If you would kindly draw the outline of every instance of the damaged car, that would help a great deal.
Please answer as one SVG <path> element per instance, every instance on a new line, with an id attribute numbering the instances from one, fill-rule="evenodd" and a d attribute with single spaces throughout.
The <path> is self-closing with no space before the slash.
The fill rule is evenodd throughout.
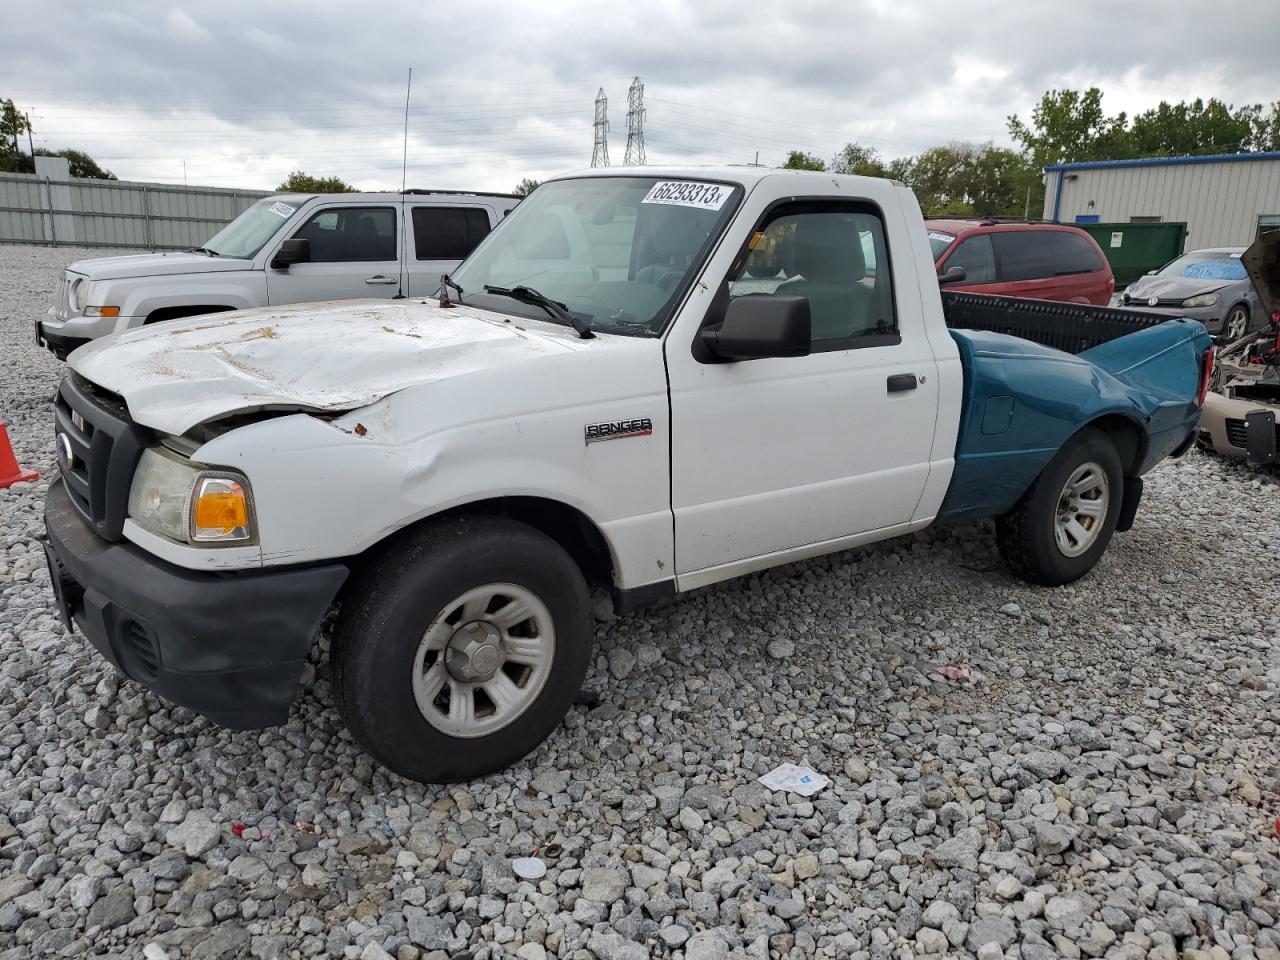
<path id="1" fill-rule="evenodd" d="M 1202 448 L 1230 456 L 1245 457 L 1252 466 L 1275 464 L 1277 453 L 1277 416 L 1280 412 L 1280 235 L 1280 231 L 1263 234 L 1241 257 L 1257 298 L 1270 318 L 1266 328 L 1238 339 L 1221 349 L 1197 433 L 1197 443 Z"/>
<path id="2" fill-rule="evenodd" d="M 1265 328 L 1267 316 L 1251 284 L 1242 259 L 1244 247 L 1221 247 L 1189 252 L 1140 278 L 1128 287 L 1119 298 L 1119 305 L 1199 320 L 1223 344 L 1234 342 L 1247 334 Z"/>

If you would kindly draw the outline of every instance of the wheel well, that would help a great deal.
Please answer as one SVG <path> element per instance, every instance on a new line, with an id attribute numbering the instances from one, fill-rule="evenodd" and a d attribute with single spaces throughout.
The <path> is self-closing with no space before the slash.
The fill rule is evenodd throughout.
<path id="1" fill-rule="evenodd" d="M 213 313 L 226 312 L 236 308 L 225 305 L 190 305 L 160 308 L 149 314 L 144 322 L 144 325 L 176 319 Z"/>
<path id="2" fill-rule="evenodd" d="M 1140 427 L 1132 420 L 1122 414 L 1110 414 L 1087 423 L 1084 429 L 1091 428 L 1101 431 L 1111 439 L 1119 455 L 1125 475 L 1130 477 L 1136 471 L 1145 448 L 1145 437 Z"/>
<path id="3" fill-rule="evenodd" d="M 615 571 L 612 554 L 604 536 L 592 520 L 579 510 L 562 502 L 540 497 L 517 496 L 497 498 L 469 503 L 423 518 L 403 530 L 408 531 L 446 518 L 475 514 L 506 517 L 526 524 L 549 536 L 568 552 L 591 587 L 613 588 Z M 392 537 L 370 548 L 358 561 L 361 566 L 371 556 L 396 539 Z"/>

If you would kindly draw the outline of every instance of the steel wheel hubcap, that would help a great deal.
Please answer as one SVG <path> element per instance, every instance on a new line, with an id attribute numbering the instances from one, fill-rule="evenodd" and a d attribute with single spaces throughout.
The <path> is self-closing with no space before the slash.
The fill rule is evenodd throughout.
<path id="1" fill-rule="evenodd" d="M 1076 557 L 1088 551 L 1095 543 L 1103 528 L 1108 511 L 1110 490 L 1107 475 L 1099 464 L 1090 462 L 1076 468 L 1069 477 L 1060 495 L 1055 518 L 1055 538 L 1059 550 L 1068 557 Z"/>
<path id="2" fill-rule="evenodd" d="M 515 584 L 492 583 L 469 590 L 446 605 L 427 628 L 418 647 L 413 665 L 412 684 L 416 704 L 423 717 L 436 729 L 452 737 L 471 738 L 489 735 L 511 724 L 533 704 L 545 684 L 554 660 L 556 639 L 552 617 L 546 605 L 531 591 Z"/>

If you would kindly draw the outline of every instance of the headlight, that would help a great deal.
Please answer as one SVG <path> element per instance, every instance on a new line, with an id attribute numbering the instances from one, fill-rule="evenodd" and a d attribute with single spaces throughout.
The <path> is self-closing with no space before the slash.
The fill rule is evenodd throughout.
<path id="1" fill-rule="evenodd" d="M 141 526 L 176 541 L 197 544 L 243 544 L 252 541 L 255 535 L 251 493 L 247 478 L 234 472 L 200 468 L 167 449 L 154 447 L 146 450 L 141 457 L 131 485 L 128 509 L 129 516 Z"/>
<path id="2" fill-rule="evenodd" d="M 120 309 L 118 306 L 86 306 L 84 309 L 84 316 L 91 317 L 115 317 L 119 315 Z"/>
<path id="3" fill-rule="evenodd" d="M 1182 306 L 1190 308 L 1212 306 L 1218 303 L 1220 299 L 1218 293 L 1207 293 L 1188 298 L 1182 302 Z"/>
<path id="4" fill-rule="evenodd" d="M 78 313 L 83 305 L 84 299 L 84 293 L 87 286 L 87 281 L 83 278 L 78 278 L 70 283 L 68 290 L 68 305 L 71 313 Z"/>

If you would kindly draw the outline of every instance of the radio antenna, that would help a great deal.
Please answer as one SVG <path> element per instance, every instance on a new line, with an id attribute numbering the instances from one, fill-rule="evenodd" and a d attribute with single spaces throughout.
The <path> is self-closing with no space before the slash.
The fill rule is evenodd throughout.
<path id="1" fill-rule="evenodd" d="M 403 151 L 402 158 L 402 177 L 401 200 L 398 213 L 400 222 L 401 243 L 400 241 L 402 265 L 407 251 L 407 227 L 405 223 L 405 210 L 403 202 L 407 181 L 407 146 L 409 111 L 409 107 L 412 79 L 412 66 L 408 71 L 404 117 Z M 402 266 L 398 275 L 398 286 L 396 295 L 391 299 L 405 299 L 404 288 L 405 270 Z"/>
<path id="2" fill-rule="evenodd" d="M 407 146 L 408 124 L 410 95 L 412 80 L 412 66 L 408 71 L 408 80 L 406 90 L 406 97 L 404 119 L 403 155 L 402 168 L 402 194 L 406 188 L 407 176 Z"/>

